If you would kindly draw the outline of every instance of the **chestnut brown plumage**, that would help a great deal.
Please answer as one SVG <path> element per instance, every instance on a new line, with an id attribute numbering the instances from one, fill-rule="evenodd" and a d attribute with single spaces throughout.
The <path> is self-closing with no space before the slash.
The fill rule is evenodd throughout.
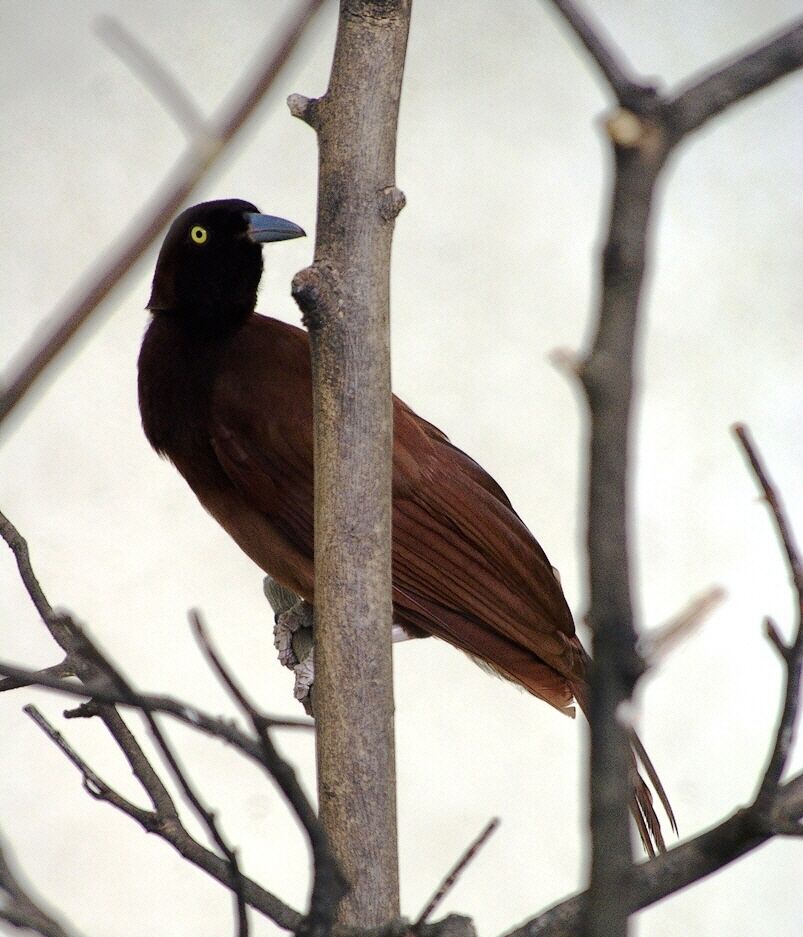
<path id="1" fill-rule="evenodd" d="M 148 307 L 153 314 L 139 357 L 139 401 L 145 435 L 156 450 L 174 463 L 202 504 L 261 569 L 308 601 L 314 602 L 312 394 L 308 339 L 304 331 L 254 312 L 262 265 L 261 243 L 302 235 L 301 229 L 284 220 L 262 215 L 247 201 L 229 200 L 200 204 L 183 212 L 170 228 L 159 255 Z M 415 634 L 434 635 L 461 649 L 562 712 L 573 715 L 573 698 L 587 714 L 588 657 L 575 633 L 573 619 L 552 565 L 499 486 L 474 460 L 450 443 L 446 436 L 394 396 L 393 521 L 393 620 Z M 649 789 L 635 768 L 637 756 L 675 827 L 665 792 L 639 740 L 633 735 L 632 812 L 647 852 L 665 848 Z"/>

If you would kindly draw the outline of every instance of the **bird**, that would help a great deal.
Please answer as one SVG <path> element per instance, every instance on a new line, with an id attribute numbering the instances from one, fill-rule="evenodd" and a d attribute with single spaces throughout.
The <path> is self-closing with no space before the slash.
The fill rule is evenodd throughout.
<path id="1" fill-rule="evenodd" d="M 147 307 L 151 314 L 138 358 L 138 396 L 144 434 L 155 451 L 172 462 L 207 511 L 264 573 L 314 605 L 312 379 L 308 336 L 304 330 L 256 312 L 257 293 L 263 269 L 262 245 L 305 235 L 303 229 L 286 219 L 260 213 L 253 203 L 238 199 L 208 201 L 186 209 L 172 222 L 159 251 Z M 393 621 L 412 636 L 437 636 L 566 715 L 574 715 L 574 700 L 588 717 L 589 658 L 580 641 L 556 571 L 496 480 L 442 432 L 394 395 L 392 550 Z M 630 810 L 647 854 L 666 849 L 650 788 L 636 768 L 639 762 L 675 831 L 677 824 L 664 788 L 637 735 L 631 734 Z"/>

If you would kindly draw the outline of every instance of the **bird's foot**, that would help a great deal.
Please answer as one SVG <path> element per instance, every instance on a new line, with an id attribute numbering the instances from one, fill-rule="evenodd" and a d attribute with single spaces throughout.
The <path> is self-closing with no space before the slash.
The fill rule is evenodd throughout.
<path id="1" fill-rule="evenodd" d="M 311 641 L 312 607 L 302 600 L 298 600 L 296 604 L 285 611 L 277 613 L 275 617 L 274 636 L 274 645 L 277 650 L 280 663 L 291 670 L 303 659 L 306 648 L 306 641 L 301 640 L 304 636 L 299 634 L 300 629 L 305 628 L 310 630 L 309 637 Z"/>
<path id="2" fill-rule="evenodd" d="M 284 588 L 268 576 L 264 582 L 264 592 L 275 612 L 274 641 L 280 663 L 295 673 L 294 697 L 300 701 L 308 715 L 312 714 L 311 692 L 314 679 L 313 648 L 312 628 L 313 622 L 313 607 L 294 593 Z"/>
<path id="3" fill-rule="evenodd" d="M 311 694 L 314 682 L 314 655 L 311 649 L 309 655 L 302 661 L 296 664 L 292 668 L 295 674 L 294 697 L 301 702 L 305 710 L 308 714 L 312 715 L 312 699 Z"/>

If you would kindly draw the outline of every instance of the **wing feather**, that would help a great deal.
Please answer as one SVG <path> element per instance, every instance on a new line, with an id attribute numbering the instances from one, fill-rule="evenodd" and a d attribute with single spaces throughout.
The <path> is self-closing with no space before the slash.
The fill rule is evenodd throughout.
<path id="1" fill-rule="evenodd" d="M 502 488 L 476 463 L 435 427 L 394 397 L 393 559 L 394 599 L 398 621 L 436 635 L 470 653 L 565 711 L 571 702 L 571 682 L 584 674 L 584 658 L 578 653 L 572 617 L 547 556 L 513 509 Z M 256 316 L 242 331 L 228 352 L 239 367 L 223 368 L 221 373 L 248 373 L 252 381 L 248 387 L 222 380 L 215 390 L 210 421 L 212 446 L 222 469 L 240 493 L 300 554 L 313 560 L 312 392 L 298 394 L 298 387 L 311 388 L 308 343 L 303 331 Z M 274 558 L 267 554 L 256 560 L 271 575 Z M 269 419 L 255 409 L 257 401 L 274 407 Z M 313 600 L 311 582 L 303 597 Z"/>

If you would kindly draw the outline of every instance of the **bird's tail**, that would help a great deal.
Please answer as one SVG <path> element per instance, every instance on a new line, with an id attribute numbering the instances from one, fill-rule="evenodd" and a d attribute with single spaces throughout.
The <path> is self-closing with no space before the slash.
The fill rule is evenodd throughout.
<path id="1" fill-rule="evenodd" d="M 630 809 L 644 849 L 651 858 L 658 852 L 665 852 L 666 848 L 660 822 L 654 806 L 653 791 L 659 801 L 674 832 L 678 832 L 675 816 L 663 785 L 641 741 L 633 729 L 628 731 L 631 748 L 631 763 L 630 782 L 631 788 Z M 575 683 L 572 687 L 577 702 L 588 719 L 589 714 L 588 685 Z M 639 765 L 649 781 L 649 786 L 639 772 Z"/>
<path id="2" fill-rule="evenodd" d="M 657 852 L 665 852 L 666 848 L 659 821 L 653 805 L 652 791 L 638 771 L 639 762 L 661 804 L 674 833 L 678 832 L 676 819 L 664 787 L 641 741 L 635 731 L 629 730 L 632 758 L 632 790 L 630 806 L 643 846 L 650 857 L 654 856 Z"/>

